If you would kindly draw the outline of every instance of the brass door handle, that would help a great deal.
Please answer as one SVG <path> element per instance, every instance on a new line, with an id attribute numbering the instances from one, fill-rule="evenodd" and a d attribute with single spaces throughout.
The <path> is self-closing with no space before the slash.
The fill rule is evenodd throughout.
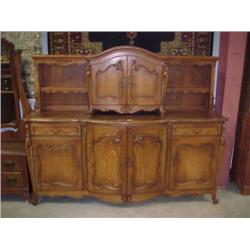
<path id="1" fill-rule="evenodd" d="M 114 145 L 115 144 L 120 144 L 120 140 L 121 141 L 119 137 L 115 138 L 113 140 Z"/>
<path id="2" fill-rule="evenodd" d="M 131 201 L 132 199 L 132 195 L 128 193 L 127 197 L 127 201 Z"/>
<path id="3" fill-rule="evenodd" d="M 143 144 L 144 140 L 145 139 L 141 136 L 136 136 L 134 142 L 138 144 Z"/>

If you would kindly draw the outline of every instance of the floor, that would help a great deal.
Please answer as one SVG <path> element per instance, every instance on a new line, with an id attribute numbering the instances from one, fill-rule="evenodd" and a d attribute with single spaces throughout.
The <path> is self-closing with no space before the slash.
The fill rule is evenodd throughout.
<path id="1" fill-rule="evenodd" d="M 218 194 L 219 204 L 215 205 L 212 204 L 210 195 L 198 196 L 188 196 L 175 198 L 171 197 L 163 197 L 148 201 L 142 204 L 114 205 L 99 201 L 92 198 L 86 198 L 81 200 L 77 200 L 69 198 L 43 198 L 38 206 L 34 206 L 17 197 L 2 197 L 1 208 L 1 213 L 2 217 L 13 218 L 43 218 L 48 217 L 52 218 L 57 217 L 71 218 L 76 217 L 90 218 L 103 217 L 108 218 L 112 217 L 119 218 L 136 218 L 141 217 L 145 218 L 152 217 L 157 218 L 162 217 L 167 218 L 172 217 L 176 218 L 181 217 L 195 218 L 214 217 L 214 218 L 223 217 L 242 217 L 240 218 L 250 217 L 250 196 L 244 196 L 240 195 L 238 190 L 234 184 L 229 184 L 226 189 L 219 189 Z"/>

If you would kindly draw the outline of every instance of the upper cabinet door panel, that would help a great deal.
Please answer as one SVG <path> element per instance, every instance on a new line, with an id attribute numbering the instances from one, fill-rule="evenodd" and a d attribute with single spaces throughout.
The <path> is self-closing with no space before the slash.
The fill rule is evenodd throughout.
<path id="1" fill-rule="evenodd" d="M 122 190 L 124 182 L 124 164 L 125 134 L 124 136 L 125 130 L 116 127 L 96 126 L 89 126 L 87 130 L 87 134 L 88 166 L 88 189 L 90 192 L 112 194 L 122 194 Z"/>
<path id="2" fill-rule="evenodd" d="M 129 104 L 146 106 L 151 105 L 160 105 L 161 103 L 162 74 L 163 66 L 162 62 L 149 57 L 129 56 L 128 65 L 128 84 L 127 103 Z"/>
<path id="3" fill-rule="evenodd" d="M 129 128 L 128 132 L 129 136 L 128 143 L 128 161 L 127 165 L 128 169 L 128 190 L 130 195 L 137 194 L 142 194 L 159 192 L 163 187 L 164 178 L 165 174 L 165 164 L 167 132 L 167 126 L 159 126 L 157 127 L 147 127 Z"/>
<path id="4" fill-rule="evenodd" d="M 190 62 L 168 62 L 168 82 L 167 84 L 169 88 L 210 88 L 211 74 L 211 72 L 212 68 L 210 64 L 206 64 Z"/>
<path id="5" fill-rule="evenodd" d="M 126 104 L 126 97 L 124 88 L 126 69 L 127 65 L 126 64 L 126 56 L 114 56 L 112 57 L 107 57 L 96 60 L 91 61 L 91 75 L 90 88 L 92 99 L 92 105 L 111 105 Z"/>

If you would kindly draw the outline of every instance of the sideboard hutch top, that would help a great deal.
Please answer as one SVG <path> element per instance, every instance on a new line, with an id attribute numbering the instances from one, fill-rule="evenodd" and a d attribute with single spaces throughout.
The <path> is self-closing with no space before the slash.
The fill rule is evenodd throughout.
<path id="1" fill-rule="evenodd" d="M 91 112 L 96 110 L 107 111 L 115 111 L 119 113 L 134 113 L 140 111 L 149 111 L 158 110 L 164 113 L 170 111 L 201 111 L 206 112 L 214 109 L 214 70 L 217 57 L 182 57 L 164 56 L 147 51 L 137 47 L 122 46 L 106 50 L 99 54 L 83 56 L 72 55 L 68 56 L 60 55 L 41 55 L 33 57 L 36 67 L 36 76 L 37 104 L 36 109 L 43 112 L 54 111 L 82 111 Z"/>

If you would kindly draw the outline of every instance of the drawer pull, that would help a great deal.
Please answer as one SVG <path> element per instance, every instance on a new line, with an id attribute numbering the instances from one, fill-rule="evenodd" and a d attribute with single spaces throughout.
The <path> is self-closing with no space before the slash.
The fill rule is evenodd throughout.
<path id="1" fill-rule="evenodd" d="M 199 127 L 195 127 L 197 128 L 193 128 L 194 133 L 198 134 L 202 132 L 203 128 Z"/>
<path id="2" fill-rule="evenodd" d="M 14 169 L 15 167 L 15 162 L 14 162 L 10 160 L 8 160 L 5 164 L 8 169 Z"/>
<path id="3" fill-rule="evenodd" d="M 17 183 L 17 178 L 15 177 L 8 177 L 7 180 L 8 185 L 13 186 L 15 186 Z"/>
<path id="4" fill-rule="evenodd" d="M 138 144 L 143 144 L 144 140 L 145 139 L 141 136 L 136 136 L 134 142 Z"/>
<path id="5" fill-rule="evenodd" d="M 113 143 L 116 144 L 120 144 L 120 138 L 118 137 L 114 139 L 113 138 Z"/>

